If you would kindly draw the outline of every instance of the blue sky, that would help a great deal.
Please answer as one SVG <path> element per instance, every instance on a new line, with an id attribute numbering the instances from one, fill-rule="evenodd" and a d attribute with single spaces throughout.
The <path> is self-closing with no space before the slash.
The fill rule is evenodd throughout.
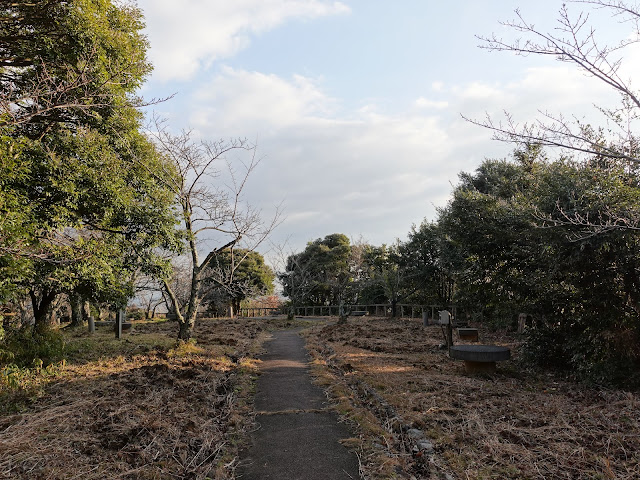
<path id="1" fill-rule="evenodd" d="M 345 0 L 341 1 L 301 0 L 138 0 L 145 14 L 155 72 L 141 93 L 147 98 L 177 95 L 154 109 L 177 131 L 189 127 L 202 138 L 245 137 L 257 141 L 261 163 L 248 185 L 247 200 L 269 214 L 282 202 L 286 218 L 271 238 L 280 245 L 288 238 L 289 249 L 300 250 L 310 240 L 337 232 L 378 245 L 405 238 L 412 224 L 436 219 L 436 208 L 445 206 L 460 171 L 473 171 L 484 158 L 506 157 L 514 147 L 492 141 L 490 132 L 463 121 L 459 114 L 481 119 L 487 113 L 498 117 L 506 109 L 522 122 L 535 118 L 538 109 L 592 116 L 592 103 L 609 104 L 613 99 L 604 88 L 564 64 L 546 59 L 479 50 L 476 35 L 502 34 L 514 37 L 497 22 L 513 18 L 516 7 L 540 28 L 553 28 L 560 1 L 462 0 L 439 2 L 420 0 Z M 603 35 L 622 30 L 614 21 L 602 26 Z M 581 5 L 569 5 L 577 13 Z"/>

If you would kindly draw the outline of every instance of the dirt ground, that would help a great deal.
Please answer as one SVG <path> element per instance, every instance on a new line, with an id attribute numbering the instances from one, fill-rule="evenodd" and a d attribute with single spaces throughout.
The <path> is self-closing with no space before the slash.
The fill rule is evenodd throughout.
<path id="1" fill-rule="evenodd" d="M 466 375 L 462 362 L 450 359 L 438 346 L 443 340 L 439 326 L 423 327 L 420 321 L 351 317 L 347 325 L 314 321 L 306 334 L 314 365 L 313 373 L 358 435 L 344 442 L 358 454 L 365 479 L 640 479 L 640 394 L 589 388 L 555 376 L 531 372 L 518 359 L 518 337 L 480 330 L 481 342 L 511 346 L 514 359 L 500 364 L 493 375 Z M 289 321 L 242 320 L 201 320 L 196 329 L 197 345 L 175 346 L 176 325 L 170 322 L 139 324 L 119 342 L 107 328 L 91 337 L 82 331 L 68 337 L 69 361 L 36 387 L 15 393 L 0 392 L 0 477 L 0 479 L 235 479 L 237 458 L 253 427 L 252 401 L 261 346 L 271 330 L 294 325 Z"/>
<path id="2" fill-rule="evenodd" d="M 352 440 L 367 478 L 490 479 L 640 479 L 640 397 L 637 393 L 589 388 L 551 375 L 532 372 L 518 360 L 519 343 L 516 336 L 489 332 L 480 328 L 480 343 L 510 346 L 513 359 L 499 364 L 496 374 L 472 375 L 465 373 L 463 362 L 451 359 L 438 345 L 444 342 L 440 326 L 423 327 L 421 321 L 366 318 L 351 318 L 347 325 L 317 325 L 306 335 L 315 360 L 318 382 L 326 386 L 343 414 L 359 429 L 360 438 Z"/>
<path id="3" fill-rule="evenodd" d="M 196 327 L 197 344 L 175 348 L 176 325 L 172 323 L 135 324 L 132 332 L 119 341 L 114 340 L 114 334 L 106 327 L 90 337 L 86 332 L 79 332 L 68 337 L 69 361 L 30 399 L 2 395 L 3 402 L 19 402 L 21 412 L 0 416 L 0 478 L 37 480 L 42 479 L 234 479 L 235 462 L 252 420 L 250 405 L 256 372 L 256 356 L 269 330 L 286 326 L 287 321 L 231 320 L 201 320 Z"/>

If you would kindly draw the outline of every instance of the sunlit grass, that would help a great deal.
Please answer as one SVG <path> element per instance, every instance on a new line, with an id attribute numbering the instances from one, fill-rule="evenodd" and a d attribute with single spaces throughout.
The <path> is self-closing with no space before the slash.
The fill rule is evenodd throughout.
<path id="1" fill-rule="evenodd" d="M 302 326 L 308 323 L 255 319 L 197 319 L 193 342 L 177 342 L 178 325 L 173 322 L 134 322 L 132 329 L 116 340 L 112 327 L 101 327 L 92 335 L 85 329 L 64 332 L 66 362 L 39 370 L 27 369 L 12 373 L 12 382 L 20 381 L 20 387 L 0 396 L 0 472 L 11 470 L 13 478 L 82 478 L 94 480 L 132 475 L 136 478 L 233 478 L 239 450 L 246 444 L 252 424 L 252 402 L 260 362 L 257 358 L 270 331 L 289 326 Z"/>

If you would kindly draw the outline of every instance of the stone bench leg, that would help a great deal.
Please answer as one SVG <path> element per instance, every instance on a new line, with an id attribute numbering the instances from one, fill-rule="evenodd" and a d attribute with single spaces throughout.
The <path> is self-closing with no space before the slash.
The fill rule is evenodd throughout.
<path id="1" fill-rule="evenodd" d="M 481 373 L 486 373 L 491 374 L 496 372 L 496 362 L 481 362 L 465 360 L 464 362 L 465 366 L 465 371 L 470 374 Z"/>

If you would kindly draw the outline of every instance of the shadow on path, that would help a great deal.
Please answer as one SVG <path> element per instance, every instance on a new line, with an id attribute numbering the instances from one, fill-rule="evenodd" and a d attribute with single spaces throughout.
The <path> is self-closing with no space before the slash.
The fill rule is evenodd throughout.
<path id="1" fill-rule="evenodd" d="M 308 369 L 308 355 L 304 347 L 304 341 L 297 330 L 278 331 L 273 334 L 274 338 L 266 344 L 267 352 L 262 358 L 261 375 L 258 380 L 255 405 L 258 428 L 252 435 L 252 444 L 242 457 L 237 477 L 246 480 L 320 480 L 359 479 L 358 459 L 338 441 L 351 436 L 346 427 L 338 422 L 337 415 L 329 409 L 324 392 L 318 387 L 312 384 Z"/>

